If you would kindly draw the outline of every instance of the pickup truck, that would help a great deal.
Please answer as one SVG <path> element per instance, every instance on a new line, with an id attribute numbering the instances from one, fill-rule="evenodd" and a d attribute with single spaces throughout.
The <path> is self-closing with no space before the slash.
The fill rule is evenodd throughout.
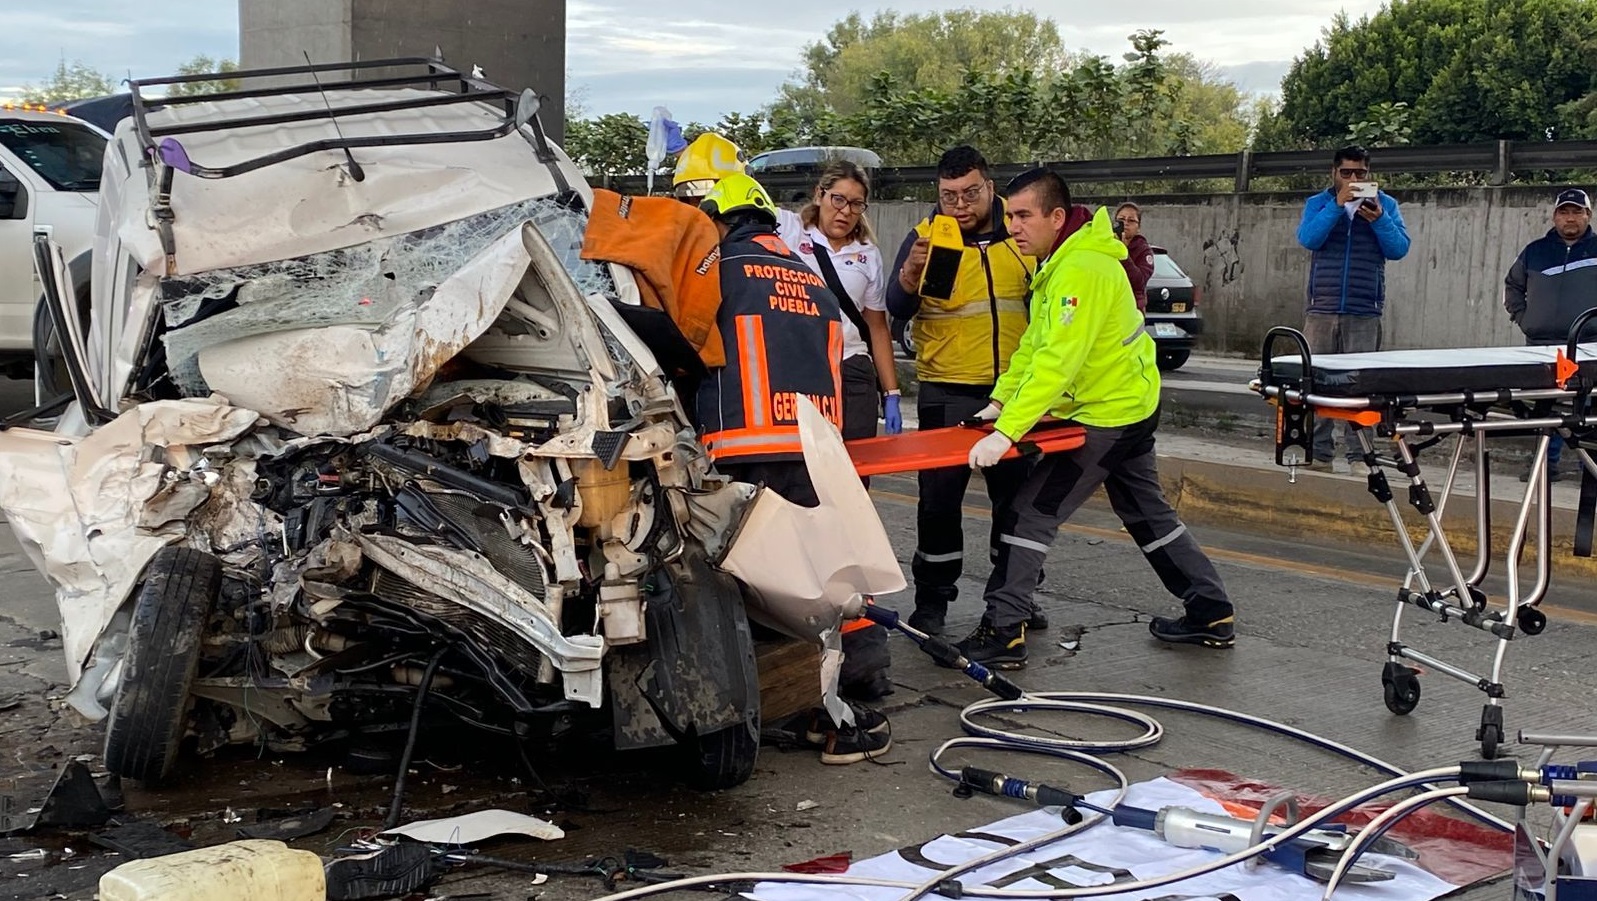
<path id="1" fill-rule="evenodd" d="M 47 317 L 35 315 L 41 293 L 33 262 L 33 237 L 36 232 L 46 232 L 67 256 L 71 285 L 67 286 L 79 299 L 80 309 L 88 309 L 90 258 L 95 229 L 102 163 L 108 136 L 94 126 L 40 105 L 5 103 L 0 104 L 0 372 L 14 378 L 33 378 L 34 346 L 52 342 Z M 43 324 L 43 333 L 36 330 L 35 321 Z"/>

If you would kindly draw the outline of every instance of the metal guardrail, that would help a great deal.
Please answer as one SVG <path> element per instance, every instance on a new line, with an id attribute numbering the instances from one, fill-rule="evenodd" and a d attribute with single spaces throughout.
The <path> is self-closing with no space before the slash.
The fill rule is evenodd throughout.
<path id="1" fill-rule="evenodd" d="M 1329 150 L 1258 152 L 1246 150 L 1233 154 L 999 164 L 990 171 L 999 183 L 1026 169 L 1042 164 L 1056 171 L 1070 183 L 1232 180 L 1236 192 L 1248 191 L 1252 178 L 1320 174 L 1329 168 Z M 1597 140 L 1552 142 L 1502 141 L 1465 144 L 1385 147 L 1373 150 L 1380 173 L 1486 172 L 1492 185 L 1507 185 L 1515 171 L 1578 169 L 1597 168 Z M 873 188 L 882 191 L 910 185 L 929 185 L 935 181 L 935 166 L 881 168 L 873 172 Z M 814 172 L 774 173 L 760 174 L 759 181 L 771 192 L 806 191 L 814 184 Z M 646 181 L 642 175 L 595 177 L 595 183 L 621 192 L 642 193 Z"/>

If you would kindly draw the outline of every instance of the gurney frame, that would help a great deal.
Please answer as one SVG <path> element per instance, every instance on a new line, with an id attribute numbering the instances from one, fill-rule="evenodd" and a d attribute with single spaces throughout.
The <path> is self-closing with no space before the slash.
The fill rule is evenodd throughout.
<path id="1" fill-rule="evenodd" d="M 1559 351 L 1546 387 L 1427 394 L 1347 396 L 1316 393 L 1310 350 L 1303 334 L 1288 327 L 1271 328 L 1263 342 L 1259 375 L 1249 386 L 1276 406 L 1276 462 L 1296 478 L 1296 468 L 1311 462 L 1315 415 L 1351 422 L 1359 444 L 1369 493 L 1385 507 L 1410 568 L 1398 593 L 1382 677 L 1385 705 L 1398 716 L 1414 711 L 1420 697 L 1419 671 L 1411 662 L 1478 687 L 1486 696 L 1476 736 L 1483 758 L 1494 759 L 1505 739 L 1503 667 L 1510 641 L 1543 632 L 1548 621 L 1539 606 L 1550 584 L 1552 531 L 1550 478 L 1546 454 L 1553 432 L 1562 432 L 1582 466 L 1582 506 L 1576 522 L 1575 554 L 1591 555 L 1591 498 L 1597 498 L 1597 466 L 1580 441 L 1597 438 L 1597 417 L 1586 413 L 1594 379 L 1583 378 L 1575 361 L 1578 337 L 1597 309 L 1583 313 L 1572 326 L 1567 347 Z M 1494 606 L 1481 587 L 1493 561 L 1489 437 L 1535 437 L 1536 443 L 1526 486 L 1503 557 L 1507 586 L 1506 604 Z M 1485 632 L 1496 640 L 1488 675 L 1483 676 L 1417 650 L 1402 640 L 1403 616 L 1412 606 Z M 1468 448 L 1475 476 L 1477 554 L 1471 571 L 1465 573 L 1443 527 L 1442 518 Z M 1449 435 L 1459 435 L 1438 500 L 1421 473 L 1418 456 Z M 1393 470 L 1408 482 L 1408 503 L 1423 517 L 1429 534 L 1416 547 L 1385 471 Z M 1272 348 L 1281 340 L 1293 343 L 1301 358 L 1301 375 L 1287 378 L 1274 370 Z M 1527 591 L 1521 581 L 1519 563 L 1533 535 L 1536 579 Z M 1423 559 L 1433 550 L 1441 556 L 1443 576 L 1438 582 L 1428 573 Z M 1389 455 L 1377 452 L 1377 439 L 1392 442 Z M 1430 419 L 1410 419 L 1416 413 L 1432 414 Z"/>

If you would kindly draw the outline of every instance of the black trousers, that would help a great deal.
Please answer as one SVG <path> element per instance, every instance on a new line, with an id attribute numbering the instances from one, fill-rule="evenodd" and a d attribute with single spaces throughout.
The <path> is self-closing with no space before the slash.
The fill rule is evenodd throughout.
<path id="1" fill-rule="evenodd" d="M 1144 421 L 1120 428 L 1086 427 L 1086 442 L 1080 449 L 1044 456 L 1030 472 L 1008 507 L 994 518 L 1000 551 L 986 588 L 986 619 L 1006 630 L 1028 619 L 1034 606 L 1033 595 L 1047 554 L 1062 524 L 1102 485 L 1114 510 L 1168 592 L 1183 601 L 1190 619 L 1207 623 L 1233 614 L 1231 603 L 1215 567 L 1163 495 L 1157 472 L 1154 435 L 1159 415 L 1157 411 Z"/>
<path id="2" fill-rule="evenodd" d="M 972 472 L 966 465 L 920 471 L 917 510 L 917 546 L 911 562 L 917 604 L 925 602 L 949 603 L 957 597 L 957 582 L 963 572 L 963 500 Z M 989 403 L 992 386 L 920 382 L 916 404 L 921 430 L 953 426 L 973 416 Z M 986 489 L 994 511 L 993 528 L 989 538 L 989 559 L 997 560 L 1000 516 L 1014 497 L 1030 466 L 1028 461 L 1012 459 L 983 471 Z"/>

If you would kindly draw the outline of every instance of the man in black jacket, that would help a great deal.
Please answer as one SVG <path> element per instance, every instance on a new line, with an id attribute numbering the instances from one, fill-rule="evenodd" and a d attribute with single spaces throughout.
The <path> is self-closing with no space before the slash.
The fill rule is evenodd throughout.
<path id="1" fill-rule="evenodd" d="M 1564 344 L 1574 320 L 1587 309 L 1597 305 L 1597 239 L 1591 227 L 1592 207 L 1587 191 L 1569 188 L 1556 196 L 1552 228 L 1542 237 L 1528 244 L 1519 254 L 1505 278 L 1504 305 L 1512 321 L 1520 327 L 1530 345 Z M 1558 467 L 1564 441 L 1555 432 L 1548 449 L 1549 477 L 1555 481 L 1562 477 Z M 1529 466 L 1520 478 L 1528 481 Z"/>

